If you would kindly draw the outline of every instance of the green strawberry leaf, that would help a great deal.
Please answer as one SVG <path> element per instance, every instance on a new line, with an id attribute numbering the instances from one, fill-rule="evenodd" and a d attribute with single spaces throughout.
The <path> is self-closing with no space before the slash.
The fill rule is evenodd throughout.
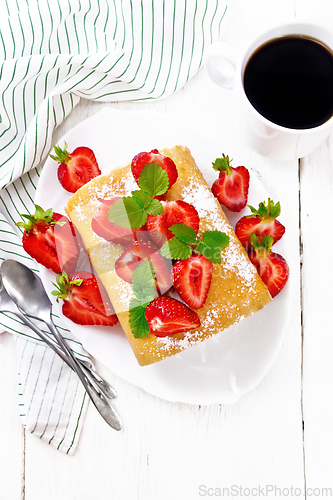
<path id="1" fill-rule="evenodd" d="M 253 247 L 258 255 L 267 255 L 270 253 L 272 245 L 273 245 L 274 239 L 271 235 L 266 235 L 262 237 L 260 241 L 259 240 L 259 235 L 256 235 L 255 232 L 252 232 L 250 237 L 250 241 Z"/>
<path id="2" fill-rule="evenodd" d="M 167 174 L 163 168 L 159 166 L 157 162 L 146 164 L 141 171 L 138 181 L 139 187 L 144 191 L 153 197 L 164 194 L 168 190 L 169 184 L 169 178 Z"/>
<path id="3" fill-rule="evenodd" d="M 257 209 L 250 205 L 248 205 L 252 213 L 251 215 L 247 216 L 247 218 L 249 218 L 253 216 L 257 216 L 264 221 L 272 220 L 277 218 L 280 214 L 281 213 L 281 209 L 280 202 L 275 203 L 269 198 L 268 197 L 267 207 L 265 202 L 261 202 L 259 205 L 258 209 Z"/>
<path id="4" fill-rule="evenodd" d="M 143 338 L 147 337 L 150 333 L 148 323 L 145 316 L 146 306 L 142 304 L 139 300 L 134 298 L 130 303 L 129 318 L 129 322 L 132 333 L 135 338 Z"/>
<path id="5" fill-rule="evenodd" d="M 221 158 L 216 158 L 216 160 L 212 163 L 213 169 L 219 172 L 224 172 L 228 175 L 231 174 L 231 165 L 232 159 L 229 159 L 229 156 L 225 156 L 223 153 Z"/>
<path id="6" fill-rule="evenodd" d="M 228 244 L 230 239 L 228 235 L 220 231 L 206 231 L 202 237 L 202 241 L 199 243 L 197 248 L 200 253 L 209 260 L 214 263 L 221 263 L 221 252 L 225 249 Z"/>
<path id="7" fill-rule="evenodd" d="M 35 204 L 35 215 L 27 214 L 21 214 L 21 218 L 22 217 L 28 220 L 28 222 L 16 222 L 16 226 L 23 229 L 28 233 L 33 227 L 33 226 L 39 222 L 43 221 L 47 224 L 52 226 L 57 225 L 63 226 L 67 221 L 60 221 L 52 220 L 53 214 L 53 210 L 50 208 L 45 211 L 38 205 Z"/>
<path id="8" fill-rule="evenodd" d="M 176 237 L 184 243 L 191 244 L 196 244 L 197 240 L 197 235 L 193 228 L 189 226 L 182 224 L 175 224 L 168 228 Z"/>
<path id="9" fill-rule="evenodd" d="M 192 249 L 188 243 L 182 241 L 175 236 L 167 241 L 161 248 L 161 253 L 164 257 L 176 260 L 189 258 L 192 254 Z"/>

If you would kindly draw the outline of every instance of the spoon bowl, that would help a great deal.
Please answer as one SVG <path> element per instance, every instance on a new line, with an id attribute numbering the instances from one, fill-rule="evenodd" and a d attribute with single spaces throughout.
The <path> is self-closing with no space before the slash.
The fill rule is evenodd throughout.
<path id="1" fill-rule="evenodd" d="M 39 277 L 31 270 L 26 266 L 16 261 L 8 259 L 3 262 L 1 268 L 3 284 L 9 296 L 18 307 L 20 309 L 33 317 L 40 319 L 47 325 L 56 340 L 69 359 L 72 367 L 74 369 L 90 398 L 99 412 L 110 426 L 117 430 L 121 429 L 120 419 L 114 410 L 110 405 L 108 400 L 102 392 L 98 392 L 94 386 L 88 381 L 80 365 L 67 344 L 55 326 L 52 319 L 52 304 Z"/>
<path id="2" fill-rule="evenodd" d="M 16 304 L 11 298 L 5 289 L 2 278 L 2 274 L 0 271 L 0 312 L 5 312 L 13 314 L 37 334 L 46 344 L 58 354 L 69 367 L 73 369 L 68 357 L 55 340 L 38 328 L 36 324 L 34 323 L 26 316 L 22 312 Z M 90 382 L 98 389 L 104 393 L 106 397 L 112 398 L 116 397 L 116 391 L 112 388 L 108 382 L 98 375 L 87 361 L 78 359 L 78 362 L 81 366 Z"/>

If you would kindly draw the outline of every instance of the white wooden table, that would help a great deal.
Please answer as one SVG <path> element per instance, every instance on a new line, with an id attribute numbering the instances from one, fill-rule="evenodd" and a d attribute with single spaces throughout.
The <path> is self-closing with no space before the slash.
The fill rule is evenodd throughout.
<path id="1" fill-rule="evenodd" d="M 16 376 L 13 340 L 9 334 L 0 335 L 0 500 L 92 500 L 173 499 L 192 500 L 203 497 L 268 496 L 294 497 L 303 495 L 324 498 L 333 494 L 333 331 L 331 319 L 333 270 L 330 251 L 333 246 L 332 215 L 333 171 L 333 137 L 329 138 L 316 152 L 299 161 L 275 162 L 259 156 L 242 144 L 233 122 L 234 107 L 231 93 L 220 89 L 212 83 L 202 68 L 183 90 L 167 99 L 156 102 L 111 104 L 123 110 L 144 109 L 158 111 L 186 121 L 231 148 L 258 173 L 263 184 L 274 199 L 279 199 L 287 218 L 287 234 L 290 258 L 292 295 L 292 314 L 279 356 L 267 375 L 257 388 L 244 396 L 234 405 L 199 406 L 170 403 L 150 395 L 116 377 L 101 365 L 99 370 L 118 388 L 117 409 L 123 418 L 124 430 L 118 433 L 108 428 L 90 404 L 78 449 L 72 458 L 61 454 L 24 431 L 19 418 L 16 396 Z M 259 30 L 279 22 L 305 18 L 333 25 L 333 0 L 233 0 L 229 24 L 223 39 L 239 48 Z M 83 100 L 55 133 L 54 143 L 71 127 L 100 109 L 102 105 Z"/>

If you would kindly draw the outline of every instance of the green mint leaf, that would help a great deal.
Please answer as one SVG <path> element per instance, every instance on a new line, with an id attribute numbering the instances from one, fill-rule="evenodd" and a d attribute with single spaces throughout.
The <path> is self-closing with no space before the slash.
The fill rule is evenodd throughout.
<path id="1" fill-rule="evenodd" d="M 176 237 L 173 237 L 165 243 L 161 248 L 161 253 L 164 257 L 177 260 L 181 259 L 185 259 L 189 258 L 192 254 L 192 248 L 186 243 L 185 243 Z"/>
<path id="2" fill-rule="evenodd" d="M 163 207 L 162 203 L 158 200 L 153 198 L 151 198 L 151 201 L 149 205 L 146 209 L 146 211 L 148 214 L 155 215 L 161 215 L 165 213 Z"/>
<path id="3" fill-rule="evenodd" d="M 142 208 L 143 208 L 149 205 L 152 199 L 150 195 L 144 191 L 140 190 L 136 190 L 131 192 L 132 196 L 134 197 L 138 204 L 141 204 L 142 202 Z M 140 203 L 139 201 L 140 199 Z"/>
<path id="4" fill-rule="evenodd" d="M 197 240 L 197 236 L 196 233 L 192 227 L 182 224 L 175 224 L 168 228 L 178 239 L 185 243 L 190 244 L 196 244 Z"/>
<path id="5" fill-rule="evenodd" d="M 133 292 L 137 299 L 141 301 L 141 303 L 146 303 L 152 301 L 158 294 L 155 285 L 155 273 L 152 265 L 149 259 L 146 259 L 135 268 L 132 275 L 132 288 Z"/>
<path id="6" fill-rule="evenodd" d="M 142 209 L 148 214 L 155 215 L 159 215 L 164 214 L 164 211 L 162 203 L 159 200 L 152 198 L 149 194 L 144 191 L 140 190 L 137 190 L 132 192 L 132 196 L 141 200 L 142 204 Z M 137 203 L 140 204 L 140 202 Z"/>
<path id="7" fill-rule="evenodd" d="M 203 233 L 202 240 L 198 245 L 198 251 L 205 257 L 209 260 L 214 263 L 221 263 L 221 252 L 225 249 L 228 244 L 230 239 L 228 235 L 220 231 L 207 231 Z"/>
<path id="8" fill-rule="evenodd" d="M 146 165 L 141 171 L 138 181 L 139 187 L 144 191 L 153 197 L 164 194 L 168 190 L 169 184 L 169 179 L 167 174 L 163 168 L 159 166 L 157 162 L 153 162 Z"/>
<path id="9" fill-rule="evenodd" d="M 147 337 L 150 333 L 149 327 L 145 315 L 146 306 L 136 299 L 132 299 L 130 303 L 129 318 L 129 322 L 132 333 L 135 338 L 143 338 Z"/>
<path id="10" fill-rule="evenodd" d="M 147 219 L 147 215 L 143 209 L 143 203 L 141 199 L 137 197 L 123 197 L 115 202 L 110 208 L 109 211 L 108 220 L 114 223 L 115 225 L 130 229 L 130 228 L 135 229 L 142 227 L 146 223 Z"/>

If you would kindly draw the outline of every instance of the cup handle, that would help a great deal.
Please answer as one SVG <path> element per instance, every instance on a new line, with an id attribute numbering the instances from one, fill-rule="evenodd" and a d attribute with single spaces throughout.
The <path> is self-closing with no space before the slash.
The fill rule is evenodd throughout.
<path id="1" fill-rule="evenodd" d="M 236 73 L 237 61 L 236 50 L 231 46 L 222 42 L 218 42 L 211 45 L 206 54 L 204 63 L 207 72 L 212 81 L 222 88 L 231 89 L 234 87 Z M 217 65 L 218 59 L 229 62 L 229 71 L 225 70 Z M 232 70 L 230 73 L 230 65 Z"/>

